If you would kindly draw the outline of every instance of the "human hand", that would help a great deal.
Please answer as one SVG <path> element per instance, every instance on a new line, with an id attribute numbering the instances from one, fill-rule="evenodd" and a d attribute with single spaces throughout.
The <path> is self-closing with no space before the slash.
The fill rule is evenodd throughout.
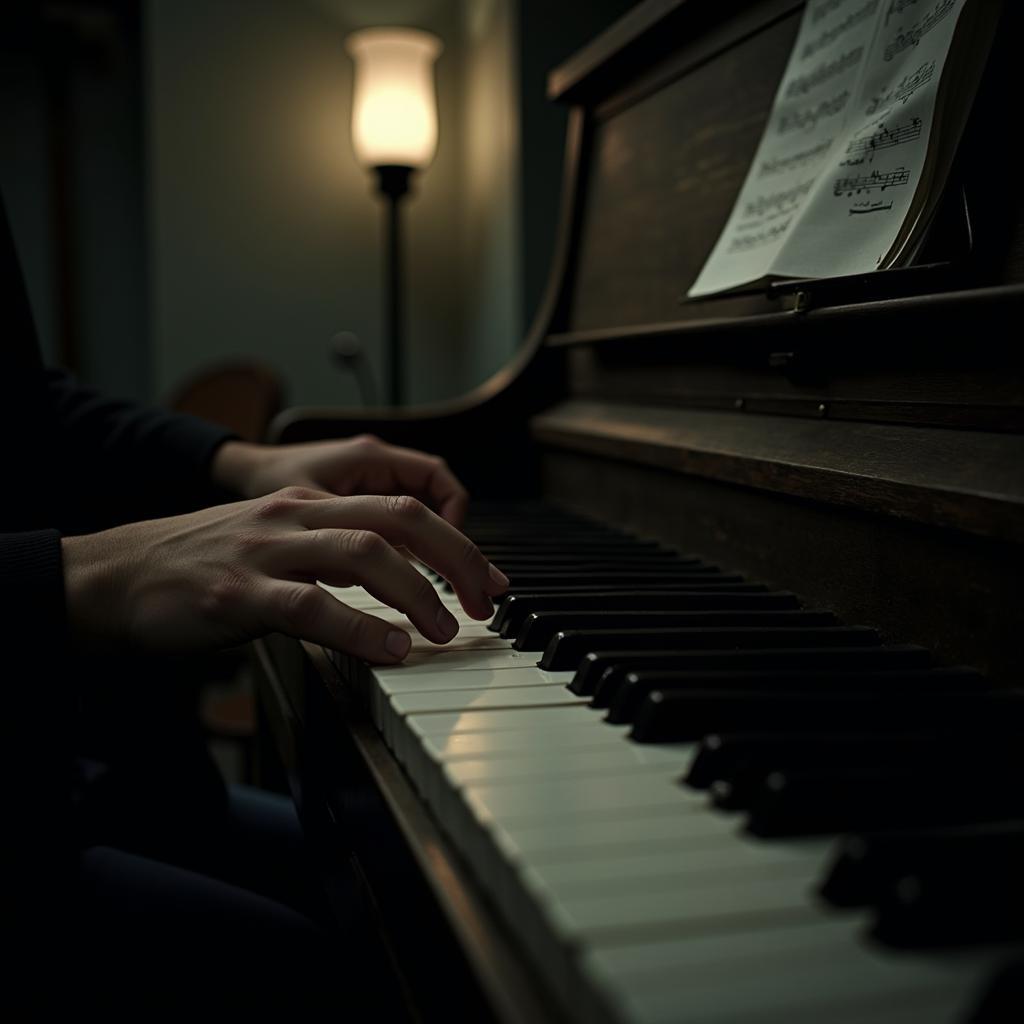
<path id="1" fill-rule="evenodd" d="M 191 514 L 121 526 L 98 534 L 62 538 L 68 613 L 73 640 L 81 648 L 180 653 L 233 645 L 276 630 L 379 663 L 395 663 L 405 657 L 411 643 L 408 633 L 378 618 L 349 607 L 315 584 L 319 580 L 338 587 L 361 585 L 385 603 L 403 612 L 423 636 L 436 643 L 448 642 L 457 634 L 457 621 L 442 604 L 432 586 L 395 548 L 402 546 L 450 580 L 464 610 L 475 619 L 485 619 L 493 612 L 492 598 L 507 589 L 507 579 L 489 563 L 471 541 L 416 499 L 405 496 L 340 497 L 295 486 L 261 498 L 209 508 Z"/>
<path id="2" fill-rule="evenodd" d="M 450 523 L 459 527 L 463 521 L 468 500 L 466 491 L 441 458 L 411 449 L 389 444 L 365 433 L 354 438 L 277 446 L 230 441 L 222 445 L 214 457 L 211 474 L 216 482 L 247 498 L 257 497 L 288 486 L 301 486 L 344 496 L 359 494 L 396 495 L 407 494 L 420 500 Z"/>

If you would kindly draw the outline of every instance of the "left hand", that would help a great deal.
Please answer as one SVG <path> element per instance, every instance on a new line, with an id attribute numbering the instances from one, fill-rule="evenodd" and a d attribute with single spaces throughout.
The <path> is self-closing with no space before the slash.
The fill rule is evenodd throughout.
<path id="1" fill-rule="evenodd" d="M 214 482 L 247 498 L 259 497 L 286 487 L 298 486 L 339 495 L 408 495 L 418 499 L 454 526 L 462 526 L 468 500 L 467 492 L 442 458 L 407 448 L 392 445 L 366 433 L 350 439 L 322 441 L 280 446 L 262 445 L 239 441 L 228 441 L 220 447 L 215 455 L 211 471 Z"/>

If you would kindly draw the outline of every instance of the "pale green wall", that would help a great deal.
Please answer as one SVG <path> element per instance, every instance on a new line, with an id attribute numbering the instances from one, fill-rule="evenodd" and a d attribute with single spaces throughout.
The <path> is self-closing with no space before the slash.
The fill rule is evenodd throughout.
<path id="1" fill-rule="evenodd" d="M 439 152 L 407 203 L 408 393 L 416 401 L 460 393 L 506 360 L 521 337 L 516 222 L 517 183 L 512 0 L 408 0 L 404 3 L 307 0 L 149 0 L 146 21 L 149 116 L 149 176 L 154 362 L 158 393 L 167 394 L 190 372 L 221 359 L 247 354 L 267 361 L 285 373 L 291 403 L 354 404 L 355 386 L 330 364 L 328 340 L 339 329 L 353 330 L 365 341 L 379 371 L 381 212 L 368 175 L 354 163 L 349 133 L 351 63 L 342 46 L 347 31 L 369 24 L 403 23 L 435 31 L 447 47 L 437 65 L 440 126 Z"/>

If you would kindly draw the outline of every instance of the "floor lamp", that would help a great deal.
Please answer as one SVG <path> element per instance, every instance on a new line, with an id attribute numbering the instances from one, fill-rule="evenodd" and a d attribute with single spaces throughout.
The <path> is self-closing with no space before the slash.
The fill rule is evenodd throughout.
<path id="1" fill-rule="evenodd" d="M 426 167 L 435 155 L 438 131 L 433 66 L 442 49 L 441 41 L 429 33 L 407 28 L 371 28 L 349 35 L 346 45 L 356 64 L 352 124 L 354 150 L 360 163 L 376 172 L 377 189 L 385 201 L 386 223 L 384 313 L 388 351 L 391 404 L 398 405 L 403 403 L 403 293 L 401 237 L 401 201 L 409 190 L 411 174 Z"/>

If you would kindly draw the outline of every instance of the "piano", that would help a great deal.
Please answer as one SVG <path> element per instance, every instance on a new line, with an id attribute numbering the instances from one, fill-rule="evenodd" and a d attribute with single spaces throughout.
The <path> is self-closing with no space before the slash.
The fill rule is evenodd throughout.
<path id="1" fill-rule="evenodd" d="M 275 424 L 275 440 L 289 442 L 365 432 L 443 454 L 477 497 L 466 530 L 512 581 L 490 624 L 469 621 L 440 580 L 434 582 L 463 629 L 443 650 L 418 639 L 405 665 L 382 669 L 279 635 L 257 643 L 262 778 L 291 787 L 330 894 L 357 892 L 393 974 L 385 994 L 399 1019 L 623 1024 L 828 1022 L 986 1022 L 1024 1019 L 1024 719 L 1020 593 L 1024 578 L 1024 381 L 1018 329 L 1024 313 L 1024 193 L 1006 155 L 1023 10 L 1008 3 L 928 242 L 911 268 L 693 301 L 683 298 L 722 229 L 752 156 L 805 7 L 794 0 L 646 0 L 549 76 L 551 99 L 569 105 L 561 223 L 546 300 L 517 357 L 478 389 L 451 402 L 392 410 L 289 409 Z M 387 616 L 370 594 L 350 589 L 344 600 Z"/>

